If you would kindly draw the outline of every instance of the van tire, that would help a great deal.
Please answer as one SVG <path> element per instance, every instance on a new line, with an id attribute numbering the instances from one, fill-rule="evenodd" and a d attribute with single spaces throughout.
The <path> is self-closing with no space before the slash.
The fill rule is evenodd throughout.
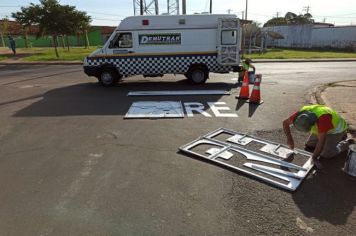
<path id="1" fill-rule="evenodd" d="M 104 68 L 100 71 L 99 75 L 99 79 L 98 77 L 100 83 L 105 87 L 111 87 L 117 84 L 119 80 L 119 75 L 117 71 L 113 68 Z"/>
<path id="2" fill-rule="evenodd" d="M 187 77 L 189 82 L 193 84 L 201 84 L 205 83 L 208 78 L 208 70 L 205 66 L 199 65 L 195 65 L 197 66 L 192 66 L 189 70 L 186 75 Z"/>

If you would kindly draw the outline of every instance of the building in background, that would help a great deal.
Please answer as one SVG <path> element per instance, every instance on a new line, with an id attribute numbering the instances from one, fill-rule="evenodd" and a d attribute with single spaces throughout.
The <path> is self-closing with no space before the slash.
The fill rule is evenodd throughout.
<path id="1" fill-rule="evenodd" d="M 104 44 L 116 27 L 104 26 L 91 26 L 88 32 L 89 42 L 91 46 L 100 46 Z M 14 21 L 8 21 L 7 32 L 3 32 L 5 38 L 5 46 L 8 47 L 8 41 L 6 36 L 10 35 L 15 39 L 17 48 L 24 48 L 26 44 L 25 43 L 25 35 L 23 30 L 21 26 L 18 22 Z M 28 31 L 28 47 L 53 47 L 53 41 L 50 36 L 40 37 L 38 38 L 36 37 L 39 31 L 38 26 L 31 26 Z M 78 47 L 85 46 L 85 42 L 84 35 L 80 34 L 76 35 L 68 35 L 68 42 L 70 47 Z M 66 44 L 64 46 L 67 46 L 67 40 L 63 40 L 59 39 L 59 46 L 63 46 L 62 44 Z M 0 19 L 0 24 L 2 21 Z"/>

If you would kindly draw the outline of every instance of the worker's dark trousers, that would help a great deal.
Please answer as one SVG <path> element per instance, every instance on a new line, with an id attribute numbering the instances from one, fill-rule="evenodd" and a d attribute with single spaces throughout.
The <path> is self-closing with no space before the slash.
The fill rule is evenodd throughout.
<path id="1" fill-rule="evenodd" d="M 331 158 L 339 154 L 341 152 L 340 151 L 337 147 L 340 141 L 344 140 L 346 137 L 346 132 L 342 132 L 344 133 L 334 134 L 327 134 L 326 139 L 326 141 L 320 156 L 324 158 Z M 311 134 L 305 144 L 307 146 L 315 148 L 318 141 L 318 137 L 315 135 Z M 347 147 L 341 147 L 341 150 L 347 150 Z"/>

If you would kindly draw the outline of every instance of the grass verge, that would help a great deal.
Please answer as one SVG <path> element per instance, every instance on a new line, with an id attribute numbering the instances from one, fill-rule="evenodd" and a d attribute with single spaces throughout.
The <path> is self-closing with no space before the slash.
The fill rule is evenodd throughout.
<path id="1" fill-rule="evenodd" d="M 9 56 L 5 55 L 0 55 L 0 61 L 4 60 L 9 58 Z"/>
<path id="2" fill-rule="evenodd" d="M 21 50 L 25 53 L 29 53 L 29 56 L 24 57 L 23 60 L 26 61 L 83 61 L 84 57 L 88 55 L 96 49 L 96 48 L 92 47 L 87 49 L 81 48 L 70 48 L 69 52 L 65 47 L 65 49 L 61 48 L 58 48 L 59 58 L 56 57 L 54 48 L 39 48 L 23 49 Z"/>
<path id="3" fill-rule="evenodd" d="M 333 58 L 356 58 L 356 53 L 352 52 L 348 52 L 328 51 L 306 50 L 274 49 L 269 49 L 266 53 L 262 54 L 246 54 L 243 56 L 248 57 L 254 59 L 302 59 Z"/>

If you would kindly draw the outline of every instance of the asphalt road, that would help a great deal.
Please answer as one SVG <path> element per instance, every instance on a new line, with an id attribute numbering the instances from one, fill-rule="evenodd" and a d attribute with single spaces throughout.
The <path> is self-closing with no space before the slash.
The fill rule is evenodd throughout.
<path id="1" fill-rule="evenodd" d="M 234 95 L 238 95 L 233 74 L 220 75 L 214 74 L 202 88 L 231 90 L 231 96 L 204 96 L 139 98 L 126 96 L 130 90 L 167 90 L 192 89 L 192 85 L 187 84 L 182 76 L 166 76 L 162 78 L 129 78 L 115 88 L 103 88 L 92 78 L 86 77 L 80 66 L 0 66 L 0 235 L 232 235 L 356 235 L 356 217 L 355 206 L 356 182 L 340 170 L 345 160 L 345 155 L 325 162 L 325 169 L 309 176 L 295 193 L 289 193 L 237 173 L 178 153 L 178 148 L 202 135 L 221 127 L 249 133 L 277 142 L 285 142 L 280 122 L 298 108 L 309 101 L 309 95 L 315 86 L 336 81 L 356 79 L 356 62 L 320 62 L 316 63 L 256 63 L 257 71 L 263 74 L 261 89 L 264 104 L 258 107 L 237 102 Z M 123 119 L 133 101 L 165 100 L 202 103 L 211 117 L 199 114 L 181 119 L 137 120 Z M 238 114 L 238 118 L 216 117 L 207 102 L 224 102 L 230 110 L 222 112 Z M 295 133 L 297 145 L 301 148 L 306 134 Z"/>

